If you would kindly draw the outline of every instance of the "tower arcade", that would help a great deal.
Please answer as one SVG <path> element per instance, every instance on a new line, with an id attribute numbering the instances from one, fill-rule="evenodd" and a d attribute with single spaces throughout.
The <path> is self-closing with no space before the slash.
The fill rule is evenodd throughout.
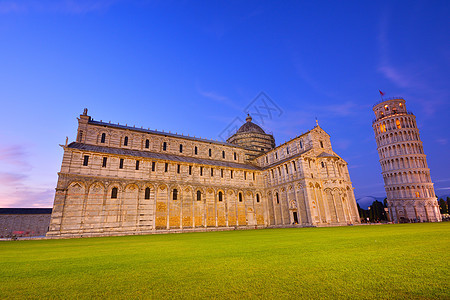
<path id="1" fill-rule="evenodd" d="M 401 98 L 391 98 L 378 103 L 373 106 L 375 117 L 373 125 L 377 146 L 387 197 L 390 219 L 396 222 L 406 222 L 413 220 L 421 222 L 425 221 L 436 222 L 441 221 L 441 217 L 430 174 L 416 122 L 414 114 L 406 109 L 405 100 Z"/>

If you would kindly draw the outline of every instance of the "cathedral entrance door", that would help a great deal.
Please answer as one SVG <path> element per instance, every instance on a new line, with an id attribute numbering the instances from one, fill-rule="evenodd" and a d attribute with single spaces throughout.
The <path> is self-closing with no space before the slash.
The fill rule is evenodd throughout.
<path id="1" fill-rule="evenodd" d="M 293 212 L 294 223 L 296 224 L 300 223 L 298 221 L 298 216 L 296 211 Z"/>

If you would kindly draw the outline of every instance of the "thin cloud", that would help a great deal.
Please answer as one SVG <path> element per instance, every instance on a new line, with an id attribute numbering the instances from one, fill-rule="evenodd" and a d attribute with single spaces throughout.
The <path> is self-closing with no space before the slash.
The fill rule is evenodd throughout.
<path id="1" fill-rule="evenodd" d="M 21 182 L 26 178 L 28 177 L 27 175 L 23 174 L 11 173 L 3 172 L 1 173 L 0 174 L 0 181 L 2 185 L 7 186 Z"/>
<path id="2" fill-rule="evenodd" d="M 296 71 L 300 78 L 318 93 L 326 96 L 331 98 L 335 98 L 337 96 L 333 93 L 328 91 L 328 87 L 323 85 L 313 78 L 305 68 L 301 58 L 298 54 L 294 53 L 293 56 L 293 63 L 295 67 Z"/>
<path id="3" fill-rule="evenodd" d="M 334 145 L 337 149 L 341 149 L 346 150 L 351 146 L 352 142 L 351 140 L 345 139 L 339 139 L 334 141 Z"/>
<path id="4" fill-rule="evenodd" d="M 19 188 L 13 192 L 10 190 L 0 190 L 0 206 L 5 208 L 18 207 L 52 207 L 55 190 L 50 188 L 44 189 L 34 186 L 24 186 Z"/>
<path id="5" fill-rule="evenodd" d="M 333 115 L 342 116 L 356 115 L 359 114 L 359 108 L 354 102 L 348 101 L 347 102 L 339 104 L 326 105 L 320 106 L 320 110 L 325 111 L 329 114 Z"/>
<path id="6" fill-rule="evenodd" d="M 245 107 L 242 107 L 233 102 L 232 100 L 225 96 L 219 94 L 219 93 L 212 91 L 206 91 L 201 88 L 197 85 L 197 92 L 202 96 L 209 99 L 219 103 L 224 104 L 234 109 L 239 110 L 241 110 Z"/>
<path id="7" fill-rule="evenodd" d="M 378 42 L 380 54 L 380 58 L 378 67 L 378 71 L 382 74 L 389 80 L 397 86 L 401 88 L 406 89 L 411 92 L 427 95 L 426 98 L 422 97 L 411 97 L 416 99 L 416 101 L 422 105 L 424 114 L 429 117 L 433 116 L 439 111 L 438 107 L 442 105 L 448 97 L 446 90 L 439 89 L 434 81 L 430 80 L 430 75 L 435 73 L 433 70 L 436 66 L 422 64 L 415 61 L 400 67 L 395 66 L 391 61 L 390 52 L 390 44 L 388 36 L 389 28 L 389 21 L 391 17 L 389 13 L 385 12 L 381 17 L 379 27 Z"/>
<path id="8" fill-rule="evenodd" d="M 28 153 L 23 146 L 17 145 L 12 145 L 8 147 L 0 147 L 0 164 L 4 164 L 13 165 L 16 167 L 20 167 L 21 170 L 27 170 L 31 169 L 31 165 L 27 162 L 28 157 Z"/>
<path id="9" fill-rule="evenodd" d="M 5 1 L 0 3 L 0 14 L 26 13 L 30 12 L 51 13 L 61 13 L 80 14 L 98 11 L 102 11 L 107 9 L 114 4 L 118 2 L 118 0 L 94 0 L 90 1 L 86 0 L 72 1 L 74 0 L 52 1 L 46 1 L 42 0 L 38 1 L 28 0 L 23 1 Z"/>
<path id="10" fill-rule="evenodd" d="M 389 13 L 384 13 L 380 21 L 380 25 L 378 37 L 378 42 L 380 49 L 380 64 L 378 70 L 387 78 L 400 87 L 407 88 L 411 86 L 411 79 L 406 76 L 394 67 L 390 62 L 389 52 L 390 50 L 390 46 L 387 34 L 389 26 Z"/>
<path id="11" fill-rule="evenodd" d="M 448 144 L 448 139 L 444 138 L 440 138 L 436 140 L 436 142 L 442 145 L 444 145 Z"/>
<path id="12" fill-rule="evenodd" d="M 450 178 L 445 178 L 443 179 L 433 180 L 434 183 L 441 182 L 449 182 L 450 180 Z"/>

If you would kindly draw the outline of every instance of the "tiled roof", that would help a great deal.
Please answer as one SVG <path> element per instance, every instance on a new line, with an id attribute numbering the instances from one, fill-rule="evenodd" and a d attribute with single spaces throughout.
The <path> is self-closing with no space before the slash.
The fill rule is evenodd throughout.
<path id="1" fill-rule="evenodd" d="M 296 158 L 301 156 L 307 152 L 311 150 L 312 149 L 307 149 L 309 150 L 304 150 L 304 151 L 288 157 L 277 161 L 272 163 L 269 165 L 265 166 L 265 168 L 263 169 L 268 169 L 279 165 L 291 160 L 291 159 Z"/>
<path id="2" fill-rule="evenodd" d="M 147 151 L 143 151 L 126 149 L 107 147 L 80 143 L 76 142 L 72 142 L 66 147 L 70 148 L 100 153 L 104 153 L 118 155 L 122 155 L 138 157 L 151 158 L 155 159 L 189 163 L 198 164 L 219 166 L 221 167 L 238 168 L 250 170 L 262 170 L 258 167 L 250 164 L 238 163 L 216 160 L 204 159 L 187 156 L 183 156 L 171 154 L 158 153 Z"/>
<path id="3" fill-rule="evenodd" d="M 320 157 L 326 157 L 339 158 L 338 156 L 324 152 L 323 152 L 319 155 L 317 156 Z"/>
<path id="4" fill-rule="evenodd" d="M 51 214 L 52 212 L 52 208 L 0 208 L 0 215 L 4 215 L 8 214 L 8 215 L 12 214 L 13 215 L 17 214 L 21 215 L 28 214 Z"/>
<path id="5" fill-rule="evenodd" d="M 264 130 L 259 126 L 256 124 L 250 121 L 248 121 L 242 125 L 238 130 L 237 133 L 244 133 L 253 132 L 265 134 Z"/>
<path id="6" fill-rule="evenodd" d="M 98 121 L 94 121 L 95 120 L 89 120 L 89 124 L 116 128 L 136 131 L 140 132 L 153 134 L 172 137 L 180 138 L 185 139 L 197 141 L 210 143 L 228 146 L 238 148 L 243 148 L 239 146 L 231 143 L 213 140 L 211 140 L 200 138 L 171 133 L 167 132 L 163 132 L 152 130 L 140 128 L 133 127 L 122 125 L 103 122 Z"/>

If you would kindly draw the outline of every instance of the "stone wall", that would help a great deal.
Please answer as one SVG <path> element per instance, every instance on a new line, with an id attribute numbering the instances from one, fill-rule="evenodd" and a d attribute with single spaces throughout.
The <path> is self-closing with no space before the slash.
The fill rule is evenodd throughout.
<path id="1" fill-rule="evenodd" d="M 15 236 L 19 237 L 24 236 L 44 236 L 47 232 L 49 227 L 51 216 L 51 209 L 40 209 L 44 211 L 39 213 L 39 209 L 29 209 L 28 213 L 25 209 L 0 209 L 0 237 L 10 237 Z M 34 212 L 30 214 L 30 210 Z"/>
<path id="2" fill-rule="evenodd" d="M 225 143 L 201 140 L 131 128 L 124 128 L 93 121 L 88 116 L 82 115 L 79 122 L 77 142 L 64 146 L 64 156 L 56 190 L 49 236 L 80 236 L 141 234 L 171 231 L 266 227 L 275 226 L 288 226 L 295 223 L 305 226 L 324 226 L 360 223 L 346 162 L 333 152 L 329 135 L 318 126 L 304 134 L 260 155 L 251 161 L 244 161 L 247 153 L 244 148 Z"/>

